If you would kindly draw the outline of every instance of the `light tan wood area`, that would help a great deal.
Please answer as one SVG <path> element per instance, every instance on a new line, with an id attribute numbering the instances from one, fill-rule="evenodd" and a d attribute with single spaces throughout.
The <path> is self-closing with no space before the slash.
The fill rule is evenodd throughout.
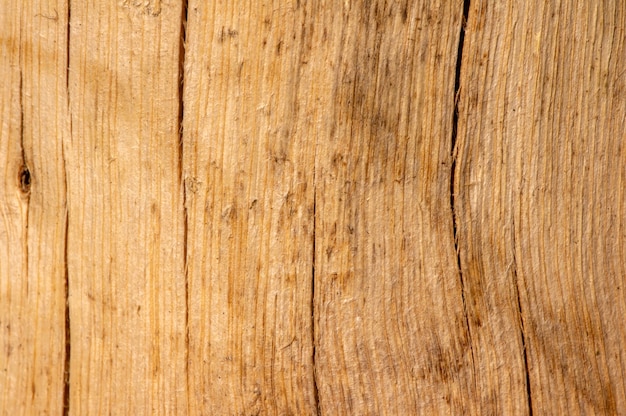
<path id="1" fill-rule="evenodd" d="M 66 169 L 63 145 L 70 137 L 67 86 L 67 45 L 68 33 L 67 4 L 64 0 L 47 2 L 7 0 L 0 7 L 0 210 L 0 415 L 22 415 L 62 414 L 66 389 L 66 287 L 68 275 L 66 256 L 67 204 Z"/>
<path id="2" fill-rule="evenodd" d="M 571 414 L 626 415 L 626 146 L 626 3 L 616 0 L 598 2 L 370 0 L 305 1 L 181 0 L 4 0 L 0 8 L 0 415 L 508 415 Z"/>

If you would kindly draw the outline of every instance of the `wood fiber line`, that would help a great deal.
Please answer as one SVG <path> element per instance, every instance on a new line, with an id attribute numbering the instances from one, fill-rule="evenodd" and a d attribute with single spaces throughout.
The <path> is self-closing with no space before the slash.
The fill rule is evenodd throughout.
<path id="1" fill-rule="evenodd" d="M 0 178 L 0 384 L 0 415 L 31 414 L 61 414 L 63 410 L 65 336 L 65 264 L 66 196 L 62 143 L 69 134 L 66 81 L 67 2 L 63 1 L 3 1 L 0 7 L 0 164 L 2 171 Z"/>
<path id="2" fill-rule="evenodd" d="M 312 40 L 317 2 L 227 0 L 211 2 L 191 0 L 188 7 L 188 29 L 186 41 L 183 136 L 185 189 L 188 214 L 188 252 L 191 414 L 277 414 L 304 415 L 317 413 L 313 373 L 312 309 L 312 269 L 314 148 L 324 104 L 319 94 L 327 85 L 325 80 L 312 77 L 312 69 L 323 63 L 311 60 Z"/>
<path id="3" fill-rule="evenodd" d="M 186 366 L 186 296 L 184 262 L 184 211 L 183 188 L 179 176 L 179 116 L 180 110 L 179 75 L 182 1 L 71 1 L 69 84 L 72 134 L 65 142 L 69 205 L 68 256 L 70 319 L 72 337 L 70 368 L 70 414 L 185 414 L 188 408 Z"/>
<path id="4" fill-rule="evenodd" d="M 626 253 L 624 242 L 626 152 L 623 141 L 626 124 L 626 60 L 625 49 L 626 5 L 619 1 L 591 2 L 492 2 L 473 0 L 467 32 L 461 83 L 457 170 L 455 187 L 460 255 L 476 355 L 482 414 L 624 414 L 626 407 L 625 377 L 626 317 L 625 275 Z M 523 346 L 526 350 L 528 378 L 524 380 Z"/>
<path id="5" fill-rule="evenodd" d="M 316 62 L 316 76 L 326 104 L 317 130 L 315 264 L 315 359 L 321 414 L 333 414 L 472 414 L 474 389 L 471 347 L 464 316 L 461 281 L 457 267 L 450 196 L 452 129 L 454 103 L 455 71 L 464 2 L 386 1 L 328 3 L 315 19 L 319 42 L 311 61 Z"/>

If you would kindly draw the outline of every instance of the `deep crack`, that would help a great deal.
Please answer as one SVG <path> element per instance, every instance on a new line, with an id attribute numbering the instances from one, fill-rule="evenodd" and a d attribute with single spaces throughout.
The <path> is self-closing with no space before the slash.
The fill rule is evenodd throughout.
<path id="1" fill-rule="evenodd" d="M 515 225 L 514 218 L 512 221 L 512 258 L 512 271 L 516 289 L 517 303 L 520 322 L 522 347 L 523 351 L 523 357 L 525 373 L 526 391 L 529 411 L 529 415 L 533 416 L 532 401 L 531 388 L 528 361 L 527 350 L 523 317 L 519 282 L 517 271 L 517 265 L 515 251 L 516 253 Z"/>
<path id="2" fill-rule="evenodd" d="M 316 415 L 320 415 L 320 409 L 318 385 L 317 381 L 316 358 L 316 334 L 315 327 L 316 323 L 315 318 L 315 270 L 316 248 L 316 200 L 315 177 L 315 170 L 314 168 L 313 179 L 314 190 L 313 193 L 313 222 L 312 245 L 312 269 L 311 271 L 312 277 L 310 309 L 311 307 L 311 315 L 312 323 L 311 321 L 313 347 L 312 354 L 313 382 L 314 399 L 316 408 Z"/>
<path id="3" fill-rule="evenodd" d="M 180 36 L 179 55 L 179 117 L 178 121 L 179 143 L 179 165 L 178 167 L 179 183 L 182 188 L 183 212 L 183 267 L 185 282 L 185 368 L 187 403 L 187 410 L 189 414 L 190 398 L 190 379 L 189 368 L 190 350 L 189 309 L 189 296 L 188 251 L 188 222 L 187 199 L 187 184 L 184 177 L 184 142 L 183 133 L 184 111 L 184 78 L 185 48 L 187 31 L 188 13 L 188 0 L 183 0 L 182 6 Z"/>
<path id="4" fill-rule="evenodd" d="M 61 143 L 61 151 L 64 170 L 65 200 L 65 241 L 64 252 L 65 274 L 65 329 L 65 349 L 63 381 L 64 385 L 63 392 L 63 416 L 68 416 L 70 412 L 70 374 L 71 368 L 70 364 L 71 354 L 71 332 L 70 309 L 70 291 L 68 252 L 69 236 L 69 193 L 67 167 L 67 162 L 65 156 L 65 144 Z M 72 132 L 71 123 L 71 113 L 69 87 L 70 67 L 71 11 L 71 1 L 68 1 L 67 10 L 66 58 L 66 88 L 65 92 L 67 96 L 67 113 L 69 120 L 69 130 L 67 133 L 71 136 Z"/>
<path id="5" fill-rule="evenodd" d="M 70 315 L 69 292 L 68 250 L 69 220 L 67 193 L 68 195 L 67 180 L 67 174 L 65 174 L 66 200 L 65 233 L 64 261 L 65 263 L 65 346 L 64 369 L 63 409 L 63 415 L 65 416 L 69 415 L 70 405 L 70 369 L 71 347 L 71 334 Z M 63 156 L 64 166 L 65 164 L 65 160 Z"/>
<path id="6" fill-rule="evenodd" d="M 451 149 L 450 198 L 450 204 L 452 215 L 453 235 L 457 265 L 461 287 L 461 295 L 466 329 L 469 340 L 469 347 L 471 354 L 472 366 L 475 370 L 475 364 L 474 353 L 471 338 L 471 331 L 469 323 L 469 316 L 465 296 L 465 287 L 464 283 L 458 238 L 457 219 L 454 188 L 456 168 L 457 142 L 459 115 L 459 100 L 461 77 L 461 68 L 466 26 L 468 18 L 470 6 L 470 0 L 465 0 L 463 6 L 463 12 L 460 30 L 455 71 L 454 94 L 454 106 L 452 126 Z"/>

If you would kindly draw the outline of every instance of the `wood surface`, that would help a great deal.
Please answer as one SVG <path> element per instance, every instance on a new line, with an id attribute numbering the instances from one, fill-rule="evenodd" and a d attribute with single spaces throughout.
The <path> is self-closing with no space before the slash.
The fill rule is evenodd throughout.
<path id="1" fill-rule="evenodd" d="M 305 63 L 311 50 L 309 7 L 289 1 L 277 5 L 228 0 L 214 2 L 189 1 L 186 45 L 183 136 L 185 189 L 188 231 L 187 255 L 189 292 L 189 370 L 191 414 L 286 414 L 295 415 L 316 414 L 316 403 L 313 368 L 312 297 L 312 279 L 314 220 L 314 153 L 321 101 L 316 98 L 318 87 Z"/>
<path id="2" fill-rule="evenodd" d="M 617 0 L 598 2 L 429 1 L 171 0 L 6 0 L 0 4 L 0 333 L 0 415 L 161 415 L 201 415 L 626 414 L 626 228 L 626 147 L 626 4 Z"/>
<path id="3" fill-rule="evenodd" d="M 0 415 L 27 415 L 63 414 L 66 397 L 66 287 L 67 271 L 65 258 L 67 214 L 67 198 L 63 143 L 69 136 L 69 117 L 67 95 L 67 5 L 66 1 L 6 0 L 0 7 L 0 164 L 2 171 L 0 184 Z"/>
<path id="4" fill-rule="evenodd" d="M 457 169 L 455 177 L 455 194 L 459 247 L 472 340 L 474 345 L 478 385 L 491 387 L 482 391 L 480 401 L 483 414 L 527 413 L 531 405 L 533 414 L 626 414 L 626 320 L 624 222 L 626 212 L 624 193 L 626 150 L 623 145 L 626 120 L 626 8 L 624 2 L 612 1 L 580 3 L 531 1 L 496 5 L 486 1 L 472 1 L 464 46 L 461 79 Z"/>
<path id="5" fill-rule="evenodd" d="M 69 81 L 69 97 L 71 116 L 71 137 L 65 144 L 69 212 L 67 257 L 69 282 L 69 314 L 71 337 L 69 396 L 69 414 L 111 414 L 118 415 L 181 414 L 187 411 L 186 283 L 184 269 L 184 217 L 179 138 L 180 121 L 179 74 L 182 5 L 177 3 L 162 8 L 159 2 L 76 1 L 71 1 Z"/>
<path id="6" fill-rule="evenodd" d="M 315 334 L 317 383 L 321 414 L 467 414 L 471 410 L 474 386 L 471 349 L 464 314 L 461 283 L 456 259 L 450 193 L 455 70 L 463 6 L 461 2 L 373 2 L 358 6 L 355 2 L 338 4 L 322 17 L 312 19 L 322 26 L 328 40 L 315 43 L 324 56 L 313 63 L 323 73 L 329 73 L 331 85 L 322 99 L 325 109 L 318 131 L 315 183 L 316 190 L 315 269 Z"/>

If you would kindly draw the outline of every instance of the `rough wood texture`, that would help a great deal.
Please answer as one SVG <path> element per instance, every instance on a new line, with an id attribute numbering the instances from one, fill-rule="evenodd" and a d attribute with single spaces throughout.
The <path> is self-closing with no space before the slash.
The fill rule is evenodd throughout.
<path id="1" fill-rule="evenodd" d="M 179 63 L 182 9 L 180 3 L 97 1 L 71 1 L 69 89 L 72 118 L 72 134 L 66 145 L 69 214 L 68 257 L 71 341 L 70 380 L 70 414 L 104 414 L 131 415 L 184 413 L 187 408 L 186 352 L 186 297 L 184 267 L 184 227 L 183 194 L 180 178 L 179 131 Z"/>
<path id="2" fill-rule="evenodd" d="M 470 412 L 473 394 L 472 357 L 464 314 L 460 279 L 456 260 L 450 196 L 451 154 L 455 69 L 463 5 L 460 1 L 436 5 L 424 1 L 402 2 L 371 1 L 361 5 L 354 2 L 337 3 L 315 20 L 324 32 L 315 43 L 326 56 L 313 64 L 331 75 L 332 87 L 322 99 L 326 106 L 318 132 L 316 171 L 316 210 L 315 301 L 316 366 L 321 414 L 465 414 Z"/>
<path id="3" fill-rule="evenodd" d="M 64 386 L 66 270 L 65 264 L 66 196 L 62 143 L 69 133 L 66 86 L 67 44 L 67 6 L 64 1 L 3 1 L 0 7 L 0 163 L 2 170 L 0 189 L 0 359 L 0 415 L 30 414 L 62 414 Z"/>
<path id="4" fill-rule="evenodd" d="M 315 100 L 317 85 L 306 64 L 312 45 L 310 39 L 310 6 L 294 1 L 252 3 L 228 0 L 215 2 L 193 1 L 189 2 L 184 102 L 184 172 L 188 214 L 188 246 L 190 379 L 193 414 L 316 414 L 316 401 L 313 377 L 312 299 L 314 147 L 321 103 Z"/>
<path id="5" fill-rule="evenodd" d="M 587 2 L 512 2 L 505 4 L 473 0 L 470 12 L 462 66 L 456 194 L 460 250 L 476 363 L 482 414 L 527 414 L 530 403 L 534 414 L 624 414 L 626 410 L 625 374 L 626 254 L 624 243 L 626 149 L 623 145 L 626 125 L 626 9 L 621 1 Z M 524 369 L 524 345 L 528 370 Z M 524 378 L 529 371 L 528 387 Z"/>
<path id="6" fill-rule="evenodd" d="M 0 270 L 0 414 L 140 415 L 183 414 L 201 415 L 626 414 L 626 228 L 626 146 L 626 3 L 616 0 L 598 2 L 370 0 L 366 1 L 120 0 L 7 0 L 0 2 Z"/>

